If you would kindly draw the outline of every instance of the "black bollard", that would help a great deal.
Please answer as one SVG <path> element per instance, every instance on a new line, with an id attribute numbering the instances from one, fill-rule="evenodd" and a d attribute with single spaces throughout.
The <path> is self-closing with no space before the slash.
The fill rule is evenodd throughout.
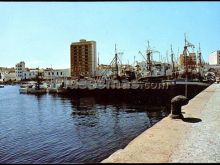
<path id="1" fill-rule="evenodd" d="M 186 96 L 179 95 L 175 97 L 171 100 L 171 113 L 170 117 L 173 119 L 182 119 L 183 117 L 181 110 L 181 107 L 184 105 L 188 104 L 188 98 L 184 97 Z"/>

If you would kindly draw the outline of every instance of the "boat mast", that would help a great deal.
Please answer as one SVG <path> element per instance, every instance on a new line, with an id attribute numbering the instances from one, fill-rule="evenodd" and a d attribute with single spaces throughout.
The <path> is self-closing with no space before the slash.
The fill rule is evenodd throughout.
<path id="1" fill-rule="evenodd" d="M 150 71 L 150 75 L 152 76 L 152 68 L 153 64 L 152 62 L 153 56 L 152 58 L 153 54 L 154 53 L 159 53 L 159 59 L 160 57 L 160 52 L 156 50 L 154 50 L 151 48 L 150 47 L 149 42 L 148 40 L 148 45 L 146 53 L 147 57 L 147 70 Z"/>
<path id="2" fill-rule="evenodd" d="M 150 50 L 149 41 L 148 42 L 148 46 L 146 54 L 147 52 L 146 56 L 147 54 L 147 70 L 150 71 L 150 75 L 152 75 L 151 69 L 152 63 L 150 58 L 152 51 Z"/>
<path id="3" fill-rule="evenodd" d="M 199 44 L 198 57 L 198 63 L 199 69 L 202 65 L 201 54 L 200 42 Z"/>
<path id="4" fill-rule="evenodd" d="M 184 61 L 185 75 L 185 97 L 187 97 L 187 83 L 188 79 L 187 81 L 188 77 L 188 72 L 187 57 L 187 50 L 186 41 L 187 43 L 186 38 L 186 33 L 185 36 L 185 41 L 184 39 L 185 43 L 183 53 L 184 57 Z"/>
<path id="5" fill-rule="evenodd" d="M 99 51 L 98 54 L 98 64 L 97 68 L 98 72 L 98 78 L 100 75 L 99 66 L 100 68 L 99 61 Z"/>
<path id="6" fill-rule="evenodd" d="M 41 81 L 40 80 L 40 75 L 39 68 L 38 66 L 37 78 L 36 76 L 37 81 L 36 88 L 38 91 L 40 89 L 40 85 Z"/>
<path id="7" fill-rule="evenodd" d="M 166 54 L 166 60 L 169 65 L 168 51 L 167 49 Z"/>
<path id="8" fill-rule="evenodd" d="M 195 46 L 188 41 L 187 41 L 186 37 L 186 33 L 184 34 L 185 38 L 185 43 L 183 52 L 184 58 L 185 73 L 185 79 L 186 83 L 185 90 L 185 95 L 187 98 L 187 88 L 188 74 L 188 56 L 187 55 L 188 51 L 188 47 L 195 48 Z"/>
<path id="9" fill-rule="evenodd" d="M 116 73 L 116 77 L 118 77 L 118 57 L 117 53 L 116 44 L 115 45 L 115 61 Z"/>
<path id="10" fill-rule="evenodd" d="M 52 64 L 51 67 L 50 71 L 51 69 L 51 88 L 52 86 Z"/>
<path id="11" fill-rule="evenodd" d="M 118 58 L 118 54 L 123 54 L 123 52 L 121 52 L 117 53 L 116 44 L 115 45 L 115 55 L 113 59 L 109 65 L 112 70 L 113 74 L 118 77 L 120 75 L 118 74 L 119 70 L 118 63 L 119 63 L 119 61 L 122 66 L 122 63 L 119 57 Z M 106 68 L 104 72 L 103 71 L 102 76 L 107 74 L 108 69 Z"/>
<path id="12" fill-rule="evenodd" d="M 98 67 L 99 65 L 99 52 L 98 54 Z"/>
<path id="13" fill-rule="evenodd" d="M 175 70 L 174 59 L 174 55 L 172 47 L 172 43 L 171 45 L 171 56 L 172 68 L 173 78 L 175 75 Z"/>

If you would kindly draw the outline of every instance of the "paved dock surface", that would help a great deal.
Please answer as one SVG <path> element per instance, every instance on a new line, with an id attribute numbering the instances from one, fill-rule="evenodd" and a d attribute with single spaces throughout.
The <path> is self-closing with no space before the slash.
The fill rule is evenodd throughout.
<path id="1" fill-rule="evenodd" d="M 190 100 L 188 104 L 182 107 L 184 119 L 171 119 L 169 116 L 163 119 L 152 127 L 144 132 L 132 141 L 123 149 L 118 150 L 109 157 L 101 162 L 104 163 L 171 163 L 181 162 L 184 163 L 208 163 L 212 162 L 215 163 L 220 162 L 220 84 L 213 84 L 206 89 Z"/>

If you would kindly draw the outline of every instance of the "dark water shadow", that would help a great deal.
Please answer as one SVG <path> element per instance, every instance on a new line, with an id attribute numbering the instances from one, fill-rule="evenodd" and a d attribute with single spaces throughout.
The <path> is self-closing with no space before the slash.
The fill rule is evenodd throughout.
<path id="1" fill-rule="evenodd" d="M 189 117 L 188 117 L 181 119 L 185 122 L 192 123 L 197 123 L 203 121 L 201 119 L 197 118 Z"/>

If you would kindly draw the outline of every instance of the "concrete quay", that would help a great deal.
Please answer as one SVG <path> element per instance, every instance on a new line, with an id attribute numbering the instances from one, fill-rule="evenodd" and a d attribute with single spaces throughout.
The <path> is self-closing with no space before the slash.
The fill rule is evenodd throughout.
<path id="1" fill-rule="evenodd" d="M 188 104 L 182 107 L 182 113 L 184 117 L 183 119 L 171 119 L 170 116 L 163 119 L 152 127 L 145 131 L 133 140 L 123 149 L 118 150 L 106 159 L 100 163 L 174 163 L 178 162 L 185 163 L 213 163 L 220 162 L 220 84 L 216 84 L 216 83 L 211 85 L 200 93 L 190 100 Z"/>

